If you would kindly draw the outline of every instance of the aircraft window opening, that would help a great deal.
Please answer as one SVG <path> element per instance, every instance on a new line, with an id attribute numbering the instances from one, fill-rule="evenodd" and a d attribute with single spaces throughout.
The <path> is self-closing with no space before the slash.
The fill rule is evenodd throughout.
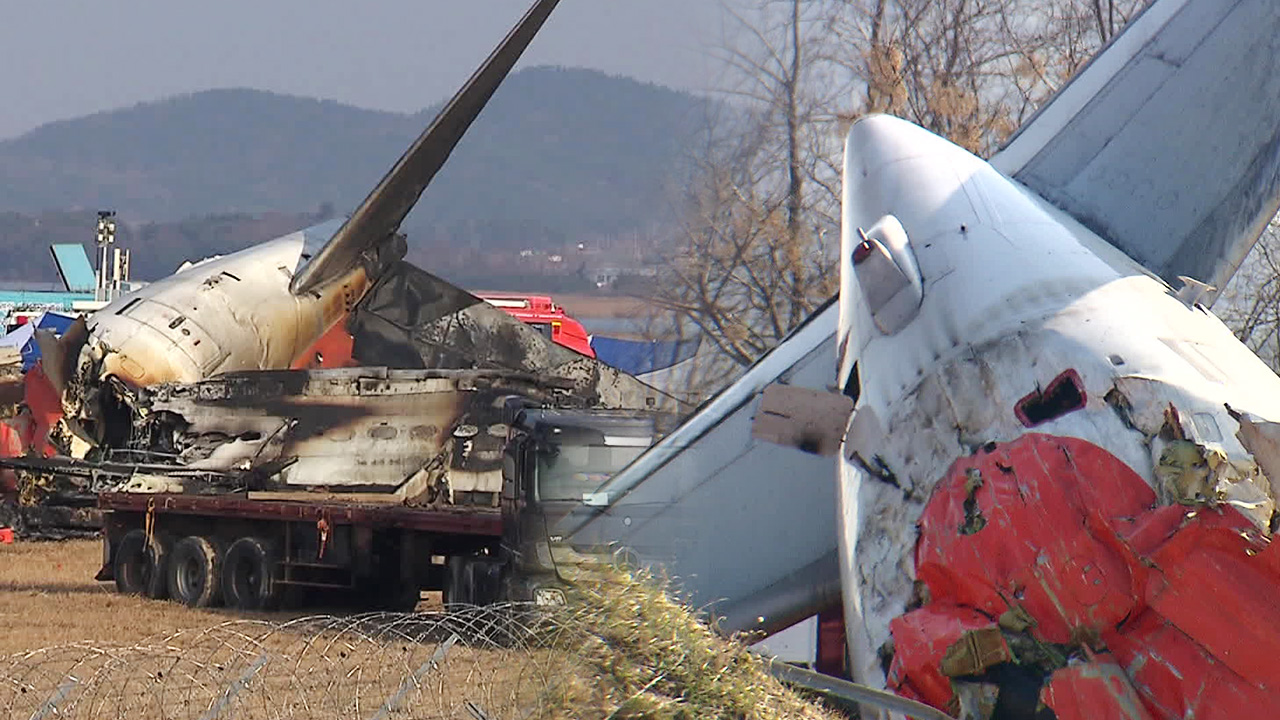
<path id="1" fill-rule="evenodd" d="M 856 404 L 860 396 L 860 392 L 861 388 L 860 383 L 859 367 L 856 360 L 850 371 L 850 373 L 843 388 L 843 394 L 851 399 Z"/>
<path id="2" fill-rule="evenodd" d="M 1033 427 L 1058 418 L 1086 406 L 1087 396 L 1083 384 L 1077 372 L 1073 369 L 1069 369 L 1056 376 L 1043 391 L 1038 389 L 1019 400 L 1015 407 L 1015 414 L 1025 427 Z"/>
<path id="3" fill-rule="evenodd" d="M 226 277 L 238 282 L 241 281 L 241 278 L 227 271 L 223 271 L 221 274 Z"/>
<path id="4" fill-rule="evenodd" d="M 168 327 L 171 329 L 175 329 L 179 327 L 185 320 L 185 316 L 178 316 L 177 318 L 170 322 Z"/>
<path id="5" fill-rule="evenodd" d="M 136 305 L 142 301 L 142 298 L 138 297 L 129 301 L 126 305 L 115 312 L 116 315 L 122 315 L 128 311 Z"/>

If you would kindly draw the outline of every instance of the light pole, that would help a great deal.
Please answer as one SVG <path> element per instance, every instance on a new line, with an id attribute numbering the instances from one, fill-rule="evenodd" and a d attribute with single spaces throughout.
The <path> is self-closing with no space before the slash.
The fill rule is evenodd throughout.
<path id="1" fill-rule="evenodd" d="M 109 210 L 99 210 L 98 215 L 96 239 L 97 257 L 95 300 L 100 301 L 109 300 L 110 280 L 108 276 L 108 266 L 110 262 L 110 251 L 115 242 L 116 228 L 115 211 Z"/>

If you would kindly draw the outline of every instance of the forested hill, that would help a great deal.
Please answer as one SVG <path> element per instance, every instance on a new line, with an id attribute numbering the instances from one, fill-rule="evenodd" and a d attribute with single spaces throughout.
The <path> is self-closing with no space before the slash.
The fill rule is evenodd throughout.
<path id="1" fill-rule="evenodd" d="M 214 214 L 312 213 L 325 204 L 342 213 L 356 205 L 436 113 L 438 104 L 413 115 L 366 110 L 332 102 L 243 89 L 208 91 L 50 124 L 0 144 L 0 210 L 31 214 L 47 210 L 113 208 L 125 222 L 169 222 Z M 484 249 L 555 246 L 583 235 L 631 232 L 670 215 L 672 179 L 678 176 L 686 141 L 703 117 L 702 101 L 691 95 L 593 71 L 541 67 L 517 72 L 503 85 L 406 224 L 412 243 Z"/>

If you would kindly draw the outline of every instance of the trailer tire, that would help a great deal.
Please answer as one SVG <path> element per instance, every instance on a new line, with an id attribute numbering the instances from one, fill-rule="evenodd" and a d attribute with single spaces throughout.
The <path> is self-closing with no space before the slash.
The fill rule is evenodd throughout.
<path id="1" fill-rule="evenodd" d="M 164 599 L 167 594 L 167 576 L 168 544 L 159 534 L 153 534 L 149 539 L 143 529 L 133 529 L 124 534 L 116 548 L 113 563 L 113 573 L 118 592 L 128 595 L 141 595 L 155 599 Z"/>
<path id="2" fill-rule="evenodd" d="M 170 553 L 168 564 L 168 591 L 171 598 L 190 607 L 204 608 L 217 604 L 221 597 L 221 559 L 216 547 L 206 538 L 199 536 L 188 536 L 177 542 Z"/>
<path id="3" fill-rule="evenodd" d="M 273 610 L 279 605 L 282 588 L 276 573 L 278 563 L 274 548 L 266 542 L 255 537 L 242 537 L 230 545 L 223 560 L 221 583 L 223 596 L 227 606 L 246 611 Z"/>

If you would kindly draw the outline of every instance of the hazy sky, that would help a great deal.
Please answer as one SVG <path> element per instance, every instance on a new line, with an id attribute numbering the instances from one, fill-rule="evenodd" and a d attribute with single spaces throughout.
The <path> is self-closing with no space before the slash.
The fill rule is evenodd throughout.
<path id="1" fill-rule="evenodd" d="M 9 0 L 0 21 L 0 140 L 48 122 L 182 93 L 218 87 L 247 87 L 336 100 L 374 109 L 414 111 L 444 98 L 459 86 L 529 6 L 532 0 L 123 0 L 85 2 L 81 0 Z M 711 83 L 705 48 L 722 38 L 722 0 L 563 0 L 522 63 L 589 67 L 681 88 L 700 90 Z"/>

